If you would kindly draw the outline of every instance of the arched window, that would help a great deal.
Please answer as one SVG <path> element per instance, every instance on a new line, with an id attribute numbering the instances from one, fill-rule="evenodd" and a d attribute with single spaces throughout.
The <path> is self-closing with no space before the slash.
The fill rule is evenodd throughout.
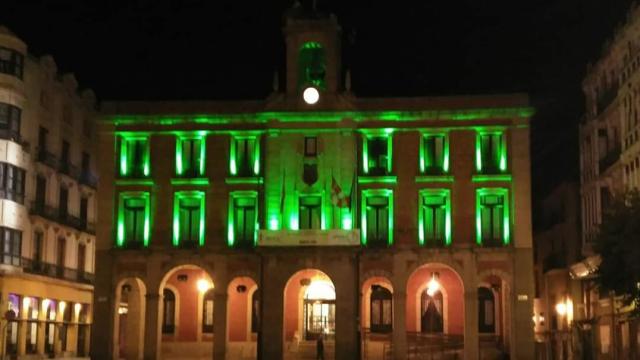
<path id="1" fill-rule="evenodd" d="M 443 294 L 439 291 L 435 292 L 431 297 L 425 288 L 421 296 L 421 331 L 424 333 L 443 333 Z"/>
<path id="2" fill-rule="evenodd" d="M 202 328 L 202 332 L 211 334 L 214 333 L 214 289 L 212 288 L 205 293 L 203 297 L 203 305 Z"/>
<path id="3" fill-rule="evenodd" d="M 370 297 L 370 324 L 371 332 L 382 333 L 387 333 L 392 331 L 392 295 L 390 291 L 384 287 L 377 285 L 373 285 Z"/>
<path id="4" fill-rule="evenodd" d="M 259 329 L 259 320 L 260 316 L 259 307 L 260 299 L 259 290 L 255 290 L 252 295 L 251 306 L 251 332 L 253 333 L 257 333 Z"/>
<path id="5" fill-rule="evenodd" d="M 478 329 L 480 333 L 495 333 L 495 301 L 493 293 L 491 289 L 484 287 L 478 287 L 478 323 L 479 327 Z"/>
<path id="6" fill-rule="evenodd" d="M 322 89 L 326 88 L 325 80 L 326 70 L 326 60 L 325 51 L 321 44 L 316 42 L 307 42 L 301 46 L 298 58 L 298 88 L 300 89 L 307 86 L 314 86 Z"/>
<path id="7" fill-rule="evenodd" d="M 174 292 L 166 288 L 163 291 L 163 307 L 162 332 L 164 334 L 174 334 L 175 330 L 175 311 L 176 301 Z"/>

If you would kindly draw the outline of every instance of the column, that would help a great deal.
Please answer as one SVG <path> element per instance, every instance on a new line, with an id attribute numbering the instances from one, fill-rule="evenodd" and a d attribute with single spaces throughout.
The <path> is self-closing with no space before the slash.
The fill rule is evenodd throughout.
<path id="1" fill-rule="evenodd" d="M 260 295 L 260 301 L 262 302 L 260 316 L 260 330 L 261 354 L 258 355 L 260 359 L 283 359 L 283 336 L 284 286 L 277 278 L 272 280 L 262 282 L 262 288 L 257 290 L 262 292 Z"/>
<path id="2" fill-rule="evenodd" d="M 402 289 L 394 289 L 393 298 L 393 326 L 392 343 L 394 354 L 394 359 L 401 360 L 407 359 L 407 348 L 406 315 L 406 290 Z"/>
<path id="3" fill-rule="evenodd" d="M 466 288 L 464 296 L 464 316 L 465 320 L 464 325 L 464 360 L 477 360 L 479 357 L 478 351 L 479 351 L 478 317 L 478 299 L 477 288 L 473 287 L 474 288 Z"/>
<path id="4" fill-rule="evenodd" d="M 228 296 L 226 292 L 227 288 L 226 284 L 221 284 L 221 286 L 215 288 L 216 290 L 214 301 L 214 330 L 213 353 L 213 360 L 224 360 L 226 355 L 227 329 L 227 306 Z M 219 288 L 220 293 L 217 292 Z"/>
<path id="5" fill-rule="evenodd" d="M 27 316 L 25 307 L 21 304 L 20 318 L 23 320 L 18 322 L 18 331 L 17 348 L 17 352 L 18 356 L 26 355 L 26 345 L 27 323 Z"/>
<path id="6" fill-rule="evenodd" d="M 160 329 L 159 325 L 160 311 L 160 295 L 156 293 L 149 293 L 145 295 L 146 302 L 145 311 L 144 338 L 144 360 L 158 360 L 160 340 Z"/>

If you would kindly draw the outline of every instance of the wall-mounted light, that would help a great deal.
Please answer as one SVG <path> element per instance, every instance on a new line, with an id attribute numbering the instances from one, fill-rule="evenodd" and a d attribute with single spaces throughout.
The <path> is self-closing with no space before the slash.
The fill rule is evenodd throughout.
<path id="1" fill-rule="evenodd" d="M 427 284 L 427 291 L 426 289 L 427 294 L 431 297 L 433 297 L 440 288 L 440 284 L 438 281 L 439 275 L 436 271 L 431 274 L 431 279 Z"/>
<path id="2" fill-rule="evenodd" d="M 212 288 L 213 288 L 213 284 L 209 281 L 205 279 L 199 279 L 196 284 L 198 290 L 203 293 L 207 291 Z"/>

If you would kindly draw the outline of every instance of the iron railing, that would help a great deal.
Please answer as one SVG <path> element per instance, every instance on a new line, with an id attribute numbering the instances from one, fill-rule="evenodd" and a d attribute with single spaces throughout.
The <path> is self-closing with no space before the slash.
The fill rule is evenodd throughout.
<path id="1" fill-rule="evenodd" d="M 39 149 L 37 156 L 37 161 L 42 163 L 54 169 L 58 167 L 58 160 L 54 154 L 50 152 L 45 149 Z"/>
<path id="2" fill-rule="evenodd" d="M 45 204 L 40 201 L 35 201 L 31 203 L 30 212 L 33 215 L 37 215 L 49 220 L 63 224 L 76 229 L 82 231 L 92 234 L 95 234 L 95 223 L 86 220 L 72 215 L 66 212 L 61 212 L 60 209 Z"/>
<path id="3" fill-rule="evenodd" d="M 88 186 L 92 188 L 97 188 L 98 178 L 88 170 L 84 170 L 82 171 L 81 171 L 79 179 L 80 183 Z"/>
<path id="4" fill-rule="evenodd" d="M 14 254 L 10 253 L 2 253 L 0 256 L 0 263 L 17 267 L 21 267 L 25 273 L 35 274 L 40 275 L 76 282 L 88 284 L 93 284 L 95 277 L 93 273 L 71 268 L 69 268 L 41 261 L 37 261 Z"/>

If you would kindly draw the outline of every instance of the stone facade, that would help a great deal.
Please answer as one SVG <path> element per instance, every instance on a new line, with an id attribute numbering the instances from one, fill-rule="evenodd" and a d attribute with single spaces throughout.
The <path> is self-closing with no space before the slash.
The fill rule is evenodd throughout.
<path id="1" fill-rule="evenodd" d="M 58 75 L 54 60 L 49 56 L 36 58 L 28 54 L 26 44 L 4 27 L 0 27 L 0 222 L 2 255 L 0 259 L 0 306 L 4 315 L 0 323 L 4 333 L 0 356 L 23 358 L 44 357 L 59 358 L 88 356 L 92 308 L 96 209 L 95 118 L 95 96 L 91 90 L 78 91 L 78 84 L 72 74 Z"/>
<path id="2" fill-rule="evenodd" d="M 162 358 L 303 358 L 316 351 L 315 338 L 323 335 L 327 359 L 396 358 L 436 351 L 456 354 L 468 360 L 490 358 L 503 351 L 518 359 L 533 359 L 533 329 L 531 321 L 534 294 L 530 200 L 529 123 L 531 112 L 526 95 L 464 96 L 400 98 L 358 98 L 352 92 L 340 65 L 339 27 L 334 17 L 294 10 L 287 14 L 284 29 L 287 53 L 286 90 L 274 83 L 274 92 L 265 101 L 118 102 L 104 103 L 99 139 L 99 213 L 94 324 L 91 350 L 97 358 L 155 359 Z M 320 95 L 316 104 L 308 104 L 302 94 L 311 87 Z"/>

